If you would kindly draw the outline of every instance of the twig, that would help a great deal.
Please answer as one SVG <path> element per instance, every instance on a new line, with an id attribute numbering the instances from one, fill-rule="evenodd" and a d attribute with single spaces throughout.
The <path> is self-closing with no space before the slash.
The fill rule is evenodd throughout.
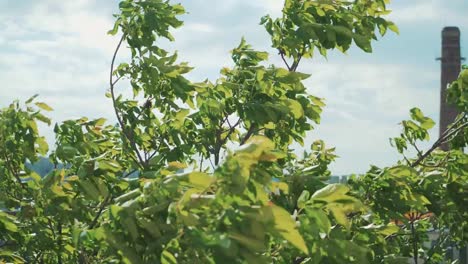
<path id="1" fill-rule="evenodd" d="M 124 40 L 126 35 L 124 34 L 123 34 L 114 52 L 111 63 L 109 82 L 111 96 L 116 117 L 119 124 L 126 139 L 127 139 L 134 150 L 134 151 L 137 156 L 138 160 L 139 161 L 135 160 L 134 161 L 141 166 L 143 166 L 144 162 L 133 139 L 128 133 L 122 118 L 119 113 L 117 105 L 114 86 L 116 82 L 113 81 L 113 76 L 115 60 L 119 50 Z"/>
<path id="2" fill-rule="evenodd" d="M 215 169 L 216 168 L 213 163 L 210 156 L 209 158 L 208 158 L 208 159 L 213 169 Z"/>
<path id="3" fill-rule="evenodd" d="M 200 166 L 199 171 L 202 172 L 203 171 L 203 167 L 202 169 L 203 163 L 203 158 L 201 154 L 200 156 L 200 163 L 199 168 Z"/>
<path id="4" fill-rule="evenodd" d="M 433 257 L 435 252 L 436 252 L 436 248 L 440 246 L 444 243 L 446 242 L 449 237 L 450 236 L 441 234 L 437 240 L 437 243 L 433 244 L 431 248 L 429 249 L 428 254 L 428 255 L 425 260 L 424 263 L 430 263 L 431 258 Z M 444 237 L 443 238 L 443 239 L 440 238 Z"/>
<path id="5" fill-rule="evenodd" d="M 126 174 L 122 176 L 122 178 L 126 178 L 127 177 L 138 171 L 138 169 L 133 169 L 133 170 Z"/>
<path id="6" fill-rule="evenodd" d="M 439 139 L 434 143 L 432 147 L 421 156 L 414 162 L 411 165 L 411 167 L 415 167 L 417 166 L 426 158 L 437 148 L 443 144 L 447 140 L 454 135 L 455 135 L 466 127 L 468 127 L 468 122 L 459 126 L 455 129 L 449 129 L 443 133 Z M 459 119 L 454 125 L 461 121 L 463 119 Z"/>
<path id="7" fill-rule="evenodd" d="M 281 50 L 279 50 L 279 53 L 288 70 L 291 71 L 291 68 L 288 63 L 284 55 L 284 52 Z"/>
<path id="8" fill-rule="evenodd" d="M 411 163 L 409 159 L 404 155 L 403 156 L 404 158 L 407 163 L 408 166 L 411 166 Z"/>
<path id="9" fill-rule="evenodd" d="M 302 54 L 301 53 L 298 57 L 298 60 L 296 62 L 295 61 L 291 67 L 290 71 L 293 72 L 295 72 L 297 69 L 302 58 Z"/>
<path id="10" fill-rule="evenodd" d="M 57 251 L 57 262 L 58 264 L 62 264 L 63 263 L 62 258 L 61 252 L 63 251 L 62 238 L 62 225 L 60 221 L 59 220 L 57 224 L 58 236 L 57 240 L 59 251 L 58 253 Z"/>
<path id="11" fill-rule="evenodd" d="M 112 85 L 115 86 L 115 84 L 124 76 L 119 76 L 117 79 L 112 82 Z"/>
<path id="12" fill-rule="evenodd" d="M 39 257 L 40 259 L 43 253 L 43 251 L 40 251 L 34 258 L 32 263 L 37 263 L 39 259 Z"/>
<path id="13" fill-rule="evenodd" d="M 245 144 L 248 139 L 252 136 L 255 130 L 255 124 L 252 124 L 244 137 L 241 141 L 240 144 L 241 145 Z"/>
<path id="14" fill-rule="evenodd" d="M 8 165 L 8 169 L 13 175 L 23 189 L 27 188 L 26 187 L 26 186 L 22 181 L 20 177 L 18 172 L 12 166 L 12 162 L 9 158 L 7 154 L 5 153 L 4 155 L 6 162 Z"/>
<path id="15" fill-rule="evenodd" d="M 109 195 L 106 199 L 105 198 L 101 204 L 101 205 L 97 214 L 93 220 L 89 227 L 89 229 L 93 229 L 97 224 L 99 217 L 101 216 L 104 209 L 107 204 L 111 199 L 111 195 Z"/>
<path id="16" fill-rule="evenodd" d="M 422 156 L 422 152 L 417 146 L 415 142 L 410 144 L 415 148 L 416 152 L 417 150 L 418 157 Z"/>
<path id="17" fill-rule="evenodd" d="M 418 249 L 417 238 L 416 231 L 414 225 L 414 221 L 411 221 L 410 226 L 411 224 L 411 231 L 413 239 L 413 254 L 414 264 L 418 264 Z"/>
<path id="18" fill-rule="evenodd" d="M 56 234 L 51 220 L 49 219 L 51 218 L 47 218 L 48 223 L 49 227 L 49 228 L 51 231 L 54 238 L 55 240 L 56 238 Z"/>

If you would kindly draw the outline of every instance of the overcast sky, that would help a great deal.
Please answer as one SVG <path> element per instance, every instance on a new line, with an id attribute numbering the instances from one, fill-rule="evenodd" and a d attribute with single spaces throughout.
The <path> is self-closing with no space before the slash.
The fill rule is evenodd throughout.
<path id="1" fill-rule="evenodd" d="M 299 71 L 313 74 L 306 84 L 311 94 L 326 98 L 327 106 L 322 117 L 322 124 L 308 135 L 308 143 L 321 138 L 330 146 L 335 146 L 340 157 L 332 167 L 333 174 L 360 173 L 366 171 L 371 163 L 380 166 L 390 165 L 398 159 L 398 155 L 389 145 L 388 138 L 399 134 L 399 121 L 407 118 L 409 109 L 416 105 L 438 122 L 440 66 L 436 59 L 440 54 L 440 32 L 444 26 L 459 26 L 462 33 L 462 54 L 468 56 L 468 0 L 393 0 L 389 7 L 394 11 L 390 17 L 400 28 L 400 35 L 389 34 L 373 45 L 375 51 L 370 55 L 353 48 L 347 56 L 333 51 L 327 60 L 316 58 L 306 61 L 299 67 Z M 75 0 L 71 1 L 55 0 L 0 0 L 0 107 L 5 107 L 14 99 L 25 100 L 33 94 L 40 94 L 40 100 L 46 102 L 56 110 L 49 115 L 57 122 L 67 119 L 83 117 L 105 117 L 114 121 L 110 101 L 103 96 L 107 88 L 108 69 L 113 51 L 118 39 L 105 35 L 113 24 L 112 14 L 117 11 L 118 0 Z M 268 35 L 259 24 L 260 17 L 268 13 L 274 16 L 279 15 L 283 0 L 182 0 L 189 14 L 182 16 L 185 26 L 175 31 L 176 42 L 166 48 L 179 51 L 179 59 L 189 62 L 196 69 L 188 76 L 194 81 L 218 78 L 221 67 L 231 65 L 229 51 L 238 44 L 243 35 L 256 49 L 271 51 Z M 271 63 L 280 64 L 275 52 L 271 52 Z M 53 132 L 50 128 L 42 130 L 50 139 Z M 437 134 L 434 128 L 432 142 Z"/>

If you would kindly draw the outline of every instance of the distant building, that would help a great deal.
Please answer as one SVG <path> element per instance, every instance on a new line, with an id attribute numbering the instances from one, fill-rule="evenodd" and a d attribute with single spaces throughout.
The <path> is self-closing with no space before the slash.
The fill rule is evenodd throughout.
<path id="1" fill-rule="evenodd" d="M 446 131 L 448 127 L 455 119 L 458 114 L 455 106 L 447 104 L 447 93 L 446 93 L 448 85 L 457 79 L 461 70 L 461 63 L 464 58 L 461 57 L 460 38 L 460 31 L 458 27 L 445 27 L 442 31 L 442 39 L 441 56 L 439 59 L 441 62 L 441 79 L 440 102 L 440 120 L 439 135 L 442 135 Z M 458 259 L 460 264 L 468 264 L 468 248 L 467 246 L 460 248 L 454 246 L 448 249 L 447 256 L 448 259 Z M 448 150 L 449 148 L 448 144 L 444 144 L 440 147 L 444 150 Z"/>
<path id="2" fill-rule="evenodd" d="M 328 181 L 328 183 L 342 183 L 342 184 L 346 183 L 351 175 L 334 175 L 329 177 L 331 178 Z"/>
<path id="3" fill-rule="evenodd" d="M 455 106 L 447 104 L 447 86 L 458 78 L 461 68 L 461 61 L 464 59 L 461 57 L 460 44 L 460 31 L 458 27 L 445 27 L 442 31 L 442 38 L 441 57 L 437 59 L 441 61 L 441 75 L 440 106 L 440 120 L 439 135 L 442 135 L 446 131 L 448 127 L 455 119 L 458 113 Z M 448 150 L 448 144 L 444 144 L 440 147 L 444 150 Z"/>

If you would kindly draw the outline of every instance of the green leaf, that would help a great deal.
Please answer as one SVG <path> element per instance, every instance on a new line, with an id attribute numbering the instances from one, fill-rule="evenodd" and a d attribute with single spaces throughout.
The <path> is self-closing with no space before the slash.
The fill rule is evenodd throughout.
<path id="1" fill-rule="evenodd" d="M 349 230 L 351 225 L 349 220 L 346 215 L 346 213 L 342 208 L 333 206 L 334 207 L 329 207 L 329 209 L 333 214 L 334 218 L 336 219 L 337 223 L 343 226 L 347 229 Z"/>
<path id="2" fill-rule="evenodd" d="M 356 34 L 354 34 L 353 37 L 354 41 L 358 47 L 362 49 L 364 51 L 368 53 L 372 52 L 372 49 L 370 40 L 364 36 Z"/>
<path id="3" fill-rule="evenodd" d="M 306 254 L 308 254 L 308 249 L 303 238 L 297 229 L 296 224 L 289 213 L 284 209 L 280 207 L 275 205 L 270 205 L 272 206 L 267 206 L 263 208 L 265 215 L 270 215 L 274 223 L 274 228 L 280 235 L 294 246 Z"/>
<path id="4" fill-rule="evenodd" d="M 308 202 L 310 198 L 310 194 L 307 190 L 303 190 L 297 201 L 297 205 L 299 209 L 305 208 L 306 203 Z"/>
<path id="5" fill-rule="evenodd" d="M 397 233 L 399 230 L 400 232 L 400 227 L 392 223 L 393 224 L 383 225 L 376 225 L 373 223 L 370 224 L 366 226 L 360 227 L 361 229 L 370 230 L 375 230 L 376 232 L 385 236 L 388 236 Z"/>
<path id="6" fill-rule="evenodd" d="M 315 192 L 312 196 L 313 199 L 326 201 L 329 202 L 337 200 L 343 198 L 348 191 L 349 193 L 349 187 L 346 186 L 341 184 L 330 184 Z"/>
<path id="7" fill-rule="evenodd" d="M 45 116 L 38 112 L 39 113 L 35 113 L 34 116 L 34 118 L 40 121 L 49 125 L 50 127 L 51 123 L 51 120 Z"/>
<path id="8" fill-rule="evenodd" d="M 330 233 L 331 229 L 331 224 L 329 219 L 327 215 L 322 209 L 306 208 L 306 213 L 308 217 L 314 220 L 314 225 L 320 229 L 318 230 L 320 230 L 328 235 Z"/>
<path id="9" fill-rule="evenodd" d="M 25 104 L 29 104 L 30 103 L 36 98 L 40 95 L 36 94 L 34 95 L 25 101 Z"/>
<path id="10" fill-rule="evenodd" d="M 16 224 L 14 222 L 13 217 L 5 213 L 0 211 L 0 224 L 7 230 L 11 232 L 18 232 L 18 228 Z"/>
<path id="11" fill-rule="evenodd" d="M 211 185 L 213 183 L 214 179 L 214 178 L 205 173 L 199 172 L 193 172 L 189 174 L 188 177 L 189 182 L 193 185 L 193 187 L 204 189 Z"/>
<path id="12" fill-rule="evenodd" d="M 387 236 L 392 235 L 396 233 L 400 230 L 400 227 L 394 224 L 388 224 L 388 225 L 378 231 L 381 234 Z"/>
<path id="13" fill-rule="evenodd" d="M 178 263 L 177 260 L 172 253 L 166 250 L 164 250 L 161 255 L 161 263 L 164 264 L 176 264 Z"/>
<path id="14" fill-rule="evenodd" d="M 115 197 L 115 202 L 120 204 L 124 203 L 141 195 L 141 191 L 139 189 L 135 189 L 122 195 L 116 198 Z"/>
<path id="15" fill-rule="evenodd" d="M 106 120 L 105 118 L 101 118 L 94 120 L 94 125 L 97 126 L 103 126 L 105 124 Z"/>
<path id="16" fill-rule="evenodd" d="M 39 154 L 44 155 L 48 153 L 49 147 L 45 138 L 43 137 L 39 137 L 38 139 L 37 137 L 36 143 L 38 148 L 37 150 Z"/>
<path id="17" fill-rule="evenodd" d="M 289 109 L 293 115 L 295 119 L 299 119 L 300 118 L 304 115 L 304 111 L 301 104 L 297 101 L 292 99 L 289 99 L 284 101 L 285 104 Z"/>
<path id="18" fill-rule="evenodd" d="M 80 180 L 82 181 L 78 181 L 78 183 L 89 199 L 91 199 L 95 201 L 99 201 L 100 193 L 99 191 L 91 181 L 85 180 Z"/>
<path id="19" fill-rule="evenodd" d="M 265 250 L 265 246 L 264 241 L 259 239 L 255 237 L 252 237 L 238 233 L 234 232 L 232 232 L 228 234 L 230 238 L 238 242 L 246 247 L 251 249 L 254 251 L 263 251 Z"/>
<path id="20" fill-rule="evenodd" d="M 113 36 L 117 34 L 118 33 L 118 29 L 122 20 L 121 18 L 120 18 L 116 20 L 114 24 L 113 29 L 110 30 L 106 33 Z"/>
<path id="21" fill-rule="evenodd" d="M 396 166 L 389 169 L 387 173 L 392 177 L 401 179 L 405 179 L 417 176 L 418 174 L 416 170 L 411 167 L 402 165 L 400 166 Z"/>
<path id="22" fill-rule="evenodd" d="M 388 29 L 389 29 L 394 32 L 398 34 L 399 34 L 399 30 L 397 26 L 393 23 L 392 22 L 388 22 Z"/>
<path id="23" fill-rule="evenodd" d="M 46 111 L 53 111 L 53 107 L 52 109 L 50 106 L 45 103 L 41 102 L 36 102 L 35 105 L 42 109 Z"/>
<path id="24" fill-rule="evenodd" d="M 113 173 L 118 172 L 122 170 L 122 167 L 116 162 L 112 160 L 100 160 L 99 162 L 98 160 L 98 165 L 99 169 L 106 171 L 115 172 Z"/>
<path id="25" fill-rule="evenodd" d="M 435 124 L 435 123 L 431 118 L 424 116 L 424 115 L 420 109 L 416 108 L 413 108 L 410 110 L 411 114 L 411 118 L 419 122 L 421 127 L 427 130 L 433 128 Z"/>

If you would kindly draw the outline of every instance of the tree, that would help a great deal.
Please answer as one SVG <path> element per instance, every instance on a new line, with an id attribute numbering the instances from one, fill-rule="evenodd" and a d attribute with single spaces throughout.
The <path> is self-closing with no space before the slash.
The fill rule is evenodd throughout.
<path id="1" fill-rule="evenodd" d="M 185 12 L 183 6 L 159 0 L 126 0 L 120 2 L 114 28 L 108 33 L 121 36 L 111 62 L 107 96 L 112 100 L 118 125 L 110 125 L 103 119 L 86 119 L 70 120 L 55 125 L 56 143 L 48 158 L 55 164 L 55 169 L 43 178 L 24 164 L 37 160 L 48 153 L 47 142 L 38 134 L 37 122 L 52 123 L 42 112 L 53 109 L 31 97 L 23 106 L 17 101 L 0 111 L 0 202 L 5 209 L 0 214 L 0 259 L 21 263 L 220 263 L 360 263 L 401 262 L 401 258 L 413 257 L 416 262 L 421 255 L 429 261 L 439 261 L 446 241 L 466 242 L 466 220 L 467 156 L 460 148 L 466 147 L 467 117 L 463 114 L 431 149 L 413 159 L 407 158 L 391 168 L 372 168 L 367 174 L 352 180 L 349 185 L 326 183 L 330 173 L 328 166 L 336 157 L 323 141 L 315 141 L 301 157 L 289 148 L 294 141 L 303 145 L 305 134 L 320 122 L 320 113 L 325 105 L 322 99 L 308 94 L 303 82 L 309 75 L 298 71 L 300 63 L 313 57 L 314 49 L 324 56 L 334 48 L 346 53 L 353 43 L 366 52 L 371 52 L 371 40 L 385 34 L 388 29 L 397 32 L 397 26 L 381 17 L 389 13 L 386 0 L 338 1 L 285 1 L 282 17 L 276 19 L 266 16 L 261 19 L 286 67 L 268 65 L 268 53 L 255 50 L 244 39 L 232 50 L 233 68 L 223 68 L 219 80 L 194 83 L 183 76 L 192 69 L 157 44 L 156 39 L 165 38 L 174 41 L 169 29 L 183 25 L 177 17 Z M 416 108 L 411 110 L 412 121 L 403 121 L 403 133 L 392 142 L 401 153 L 419 140 L 429 139 L 427 131 L 435 124 Z M 466 114 L 467 69 L 451 87 L 450 98 Z M 435 246 L 426 250 L 423 244 L 430 228 L 436 228 L 441 236 Z M 125 46 L 131 50 L 131 59 L 126 63 L 115 65 L 119 50 Z M 132 87 L 133 97 L 125 98 L 116 92 L 117 84 Z M 445 140 L 453 143 L 454 149 L 448 153 L 436 149 Z"/>

